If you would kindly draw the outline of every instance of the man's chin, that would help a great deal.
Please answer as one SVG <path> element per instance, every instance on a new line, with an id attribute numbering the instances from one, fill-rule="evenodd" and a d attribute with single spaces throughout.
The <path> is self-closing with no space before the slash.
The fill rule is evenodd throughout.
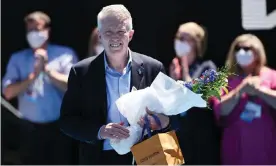
<path id="1" fill-rule="evenodd" d="M 110 49 L 109 52 L 109 54 L 111 54 L 115 56 L 118 55 L 122 55 L 124 53 L 123 49 L 117 49 L 119 50 L 114 49 Z"/>

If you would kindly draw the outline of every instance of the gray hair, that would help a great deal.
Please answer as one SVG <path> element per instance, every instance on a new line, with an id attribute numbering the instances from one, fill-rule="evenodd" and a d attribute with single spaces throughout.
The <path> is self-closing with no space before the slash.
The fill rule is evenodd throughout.
<path id="1" fill-rule="evenodd" d="M 110 5 L 102 8 L 102 9 L 99 13 L 97 17 L 97 23 L 98 29 L 101 29 L 101 20 L 106 17 L 111 15 L 116 17 L 117 18 L 121 20 L 127 20 L 127 30 L 131 30 L 133 29 L 132 18 L 130 13 L 127 8 L 123 5 L 119 4 L 114 4 L 116 5 Z"/>

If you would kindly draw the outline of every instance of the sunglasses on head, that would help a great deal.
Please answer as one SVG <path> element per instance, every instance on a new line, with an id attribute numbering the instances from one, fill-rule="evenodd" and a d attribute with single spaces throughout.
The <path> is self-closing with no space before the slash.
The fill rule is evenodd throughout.
<path id="1" fill-rule="evenodd" d="M 246 51 L 251 50 L 252 50 L 252 47 L 240 46 L 236 46 L 235 49 L 235 51 L 238 51 L 242 49 Z"/>

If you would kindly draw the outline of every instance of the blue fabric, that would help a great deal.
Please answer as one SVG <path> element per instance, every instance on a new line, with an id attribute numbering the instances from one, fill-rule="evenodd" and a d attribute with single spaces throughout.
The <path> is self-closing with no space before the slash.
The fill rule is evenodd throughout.
<path id="1" fill-rule="evenodd" d="M 129 92 L 130 91 L 131 71 L 131 64 L 132 60 L 131 56 L 131 52 L 129 50 L 129 59 L 126 67 L 124 68 L 123 73 L 120 73 L 116 71 L 110 67 L 109 66 L 107 62 L 106 56 L 106 54 L 104 58 L 105 62 L 105 70 L 106 76 L 105 76 L 107 88 L 107 110 L 108 114 L 107 119 L 107 123 L 119 123 L 123 122 L 125 126 L 128 126 L 128 122 L 126 118 L 122 116 L 117 107 L 115 103 L 116 100 L 121 96 Z M 106 150 L 110 150 L 114 148 L 112 148 L 108 139 L 107 138 L 104 142 L 103 149 Z"/>
<path id="2" fill-rule="evenodd" d="M 32 122 L 43 123 L 49 122 L 57 120 L 60 116 L 60 108 L 62 100 L 64 93 L 55 86 L 48 77 L 45 73 L 41 73 L 39 77 L 31 84 L 25 92 L 21 93 L 18 97 L 18 106 L 19 111 L 23 114 L 23 118 Z M 3 90 L 9 85 L 27 79 L 28 75 L 34 70 L 34 66 L 35 58 L 32 49 L 26 49 L 21 51 L 20 51 L 13 54 L 10 59 L 7 66 L 6 73 L 2 80 Z M 48 45 L 47 49 L 48 57 L 48 62 L 49 68 L 57 71 L 63 74 L 69 75 L 70 70 L 72 65 L 78 61 L 77 57 L 74 51 L 67 47 L 55 45 Z"/>
<path id="3" fill-rule="evenodd" d="M 144 137 L 144 133 L 146 129 L 147 131 L 148 138 L 152 137 L 152 132 L 150 127 L 150 123 L 148 117 L 146 116 L 144 117 L 145 123 L 143 127 L 141 136 L 140 141 L 142 141 Z M 152 114 L 151 116 L 153 117 L 159 128 L 162 128 L 161 122 L 160 120 L 156 115 Z M 159 131 L 155 132 L 155 133 L 159 133 L 157 132 Z"/>
<path id="4" fill-rule="evenodd" d="M 193 64 L 189 66 L 189 75 L 192 76 L 197 68 L 200 67 L 200 63 L 198 62 L 194 62 Z"/>

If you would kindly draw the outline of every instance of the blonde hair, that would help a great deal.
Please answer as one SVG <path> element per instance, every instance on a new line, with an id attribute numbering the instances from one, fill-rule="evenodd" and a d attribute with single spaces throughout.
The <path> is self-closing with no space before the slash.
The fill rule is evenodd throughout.
<path id="1" fill-rule="evenodd" d="M 40 11 L 37 11 L 33 12 L 27 15 L 24 19 L 24 20 L 26 23 L 32 20 L 35 20 L 40 19 L 44 21 L 45 22 L 45 26 L 49 26 L 51 22 L 51 20 L 49 16 L 45 13 Z"/>
<path id="2" fill-rule="evenodd" d="M 126 19 L 127 23 L 127 30 L 132 30 L 133 28 L 132 22 L 132 18 L 130 13 L 127 8 L 123 5 L 119 4 L 114 4 L 116 5 L 110 5 L 102 8 L 102 9 L 99 13 L 97 17 L 98 30 L 99 29 L 101 29 L 101 20 L 106 17 L 111 15 L 114 16 L 120 20 L 125 21 Z"/>
<path id="3" fill-rule="evenodd" d="M 261 67 L 262 67 L 266 65 L 267 58 L 266 60 L 266 55 L 263 43 L 261 41 L 258 37 L 252 34 L 243 34 L 239 36 L 232 42 L 232 43 L 227 56 L 226 65 L 230 67 L 230 72 L 236 73 L 240 73 L 241 71 L 241 69 L 237 64 L 235 56 L 235 47 L 239 45 L 240 43 L 244 43 L 245 42 L 249 44 L 249 47 L 251 47 L 255 53 L 257 57 L 257 61 L 256 72 L 258 73 Z"/>
<path id="4" fill-rule="evenodd" d="M 198 57 L 202 57 L 204 54 L 206 50 L 207 40 L 207 33 L 205 28 L 204 28 L 198 24 L 194 22 L 186 22 L 188 23 L 181 24 L 178 29 L 178 33 L 184 33 L 182 32 L 189 34 L 195 42 L 196 44 L 196 54 Z"/>

